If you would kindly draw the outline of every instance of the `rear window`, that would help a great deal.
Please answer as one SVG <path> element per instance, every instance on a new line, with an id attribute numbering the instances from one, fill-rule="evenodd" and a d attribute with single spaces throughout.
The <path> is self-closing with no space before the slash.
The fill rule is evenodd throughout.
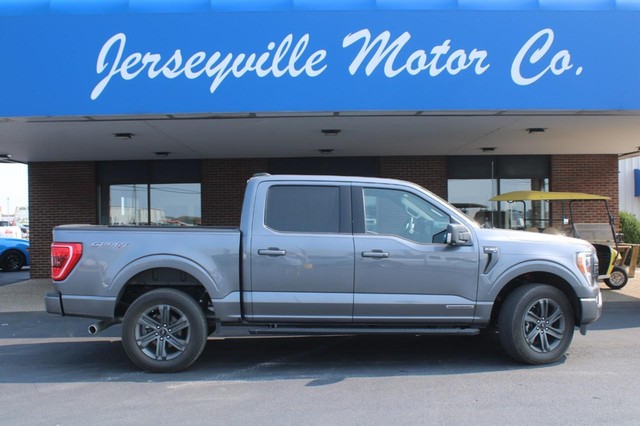
<path id="1" fill-rule="evenodd" d="M 271 229 L 284 232 L 320 233 L 338 233 L 340 228 L 340 191 L 338 186 L 284 186 L 274 186 L 269 189 L 267 199 L 265 223 Z"/>

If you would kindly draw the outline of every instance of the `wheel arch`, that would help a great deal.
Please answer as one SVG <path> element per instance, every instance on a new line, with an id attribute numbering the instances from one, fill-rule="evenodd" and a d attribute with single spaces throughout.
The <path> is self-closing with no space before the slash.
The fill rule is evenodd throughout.
<path id="1" fill-rule="evenodd" d="M 517 273 L 513 273 L 506 279 L 501 287 L 496 286 L 494 289 L 498 289 L 494 299 L 490 320 L 491 324 L 497 324 L 498 317 L 505 299 L 515 290 L 521 286 L 533 284 L 545 284 L 556 288 L 562 292 L 567 298 L 572 307 L 576 325 L 580 325 L 581 311 L 580 299 L 574 288 L 568 280 L 574 279 L 571 275 L 567 276 L 568 271 L 553 271 L 536 268 L 531 268 L 531 270 L 521 270 Z"/>
<path id="2" fill-rule="evenodd" d="M 183 291 L 199 302 L 205 310 L 213 305 L 211 300 L 220 294 L 220 288 L 208 272 L 201 266 L 189 259 L 177 256 L 165 255 L 156 255 L 138 259 L 122 269 L 114 279 L 112 289 L 119 289 L 115 307 L 114 317 L 122 317 L 130 304 L 141 295 L 153 289 L 160 288 L 172 288 Z"/>

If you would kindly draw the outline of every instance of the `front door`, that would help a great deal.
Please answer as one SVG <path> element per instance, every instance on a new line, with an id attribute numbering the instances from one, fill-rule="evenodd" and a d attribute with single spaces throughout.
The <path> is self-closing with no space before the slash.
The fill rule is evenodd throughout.
<path id="1" fill-rule="evenodd" d="M 478 250 L 476 246 L 453 247 L 445 243 L 446 228 L 452 219 L 444 210 L 427 201 L 418 194 L 399 189 L 383 188 L 363 188 L 359 196 L 361 203 L 354 203 L 354 209 L 364 209 L 364 232 L 354 234 L 356 259 L 354 303 L 354 322 L 438 323 L 467 324 L 472 322 L 475 310 L 478 276 Z"/>

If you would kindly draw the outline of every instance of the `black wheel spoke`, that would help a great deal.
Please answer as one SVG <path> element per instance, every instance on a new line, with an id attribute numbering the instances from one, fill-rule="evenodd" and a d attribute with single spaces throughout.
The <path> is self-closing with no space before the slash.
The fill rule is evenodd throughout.
<path id="1" fill-rule="evenodd" d="M 140 317 L 140 318 L 138 322 L 140 324 L 153 329 L 155 330 L 160 328 L 161 327 L 160 323 L 159 323 L 149 316 L 145 314 Z"/>
<path id="2" fill-rule="evenodd" d="M 541 353 L 546 353 L 551 351 L 561 343 L 564 336 L 563 331 L 565 324 L 565 320 L 563 312 L 559 305 L 553 300 L 547 298 L 543 298 L 536 301 L 531 304 L 524 317 L 523 324 L 526 342 L 529 347 L 535 351 Z"/>
<path id="3" fill-rule="evenodd" d="M 141 348 L 145 348 L 158 337 L 158 333 L 156 331 L 152 331 L 137 340 L 138 344 Z"/>

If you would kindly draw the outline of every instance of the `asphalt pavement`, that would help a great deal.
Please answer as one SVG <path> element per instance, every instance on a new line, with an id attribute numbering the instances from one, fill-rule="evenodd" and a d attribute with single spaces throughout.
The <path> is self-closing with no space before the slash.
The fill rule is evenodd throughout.
<path id="1" fill-rule="evenodd" d="M 14 272 L 0 272 L 0 286 L 18 283 L 18 282 L 29 281 L 30 277 L 29 269 L 27 268 L 20 271 Z"/>
<path id="2" fill-rule="evenodd" d="M 50 280 L 31 280 L 0 286 L 0 424 L 23 425 L 116 425 L 152 422 L 159 425 L 188 424 L 261 425 L 394 425 L 421 424 L 528 425 L 551 424 L 638 425 L 640 405 L 636 402 L 640 372 L 640 278 L 635 278 L 620 292 L 603 288 L 605 304 L 602 318 L 591 326 L 586 337 L 576 333 L 568 353 L 559 363 L 543 366 L 529 366 L 514 362 L 501 349 L 496 334 L 483 333 L 477 336 L 361 336 L 231 339 L 210 339 L 201 357 L 189 370 L 174 374 L 150 374 L 139 370 L 127 359 L 120 341 L 120 326 L 114 326 L 93 337 L 86 332 L 91 319 L 61 317 L 44 312 L 43 295 L 53 289 Z"/>

